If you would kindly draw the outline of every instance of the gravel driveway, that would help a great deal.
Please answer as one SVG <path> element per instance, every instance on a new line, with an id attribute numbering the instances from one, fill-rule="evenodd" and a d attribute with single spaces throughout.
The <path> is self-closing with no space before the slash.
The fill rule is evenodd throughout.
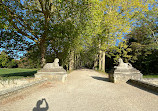
<path id="1" fill-rule="evenodd" d="M 3 111 L 158 111 L 158 96 L 154 94 L 148 92 L 124 83 L 118 84 L 111 83 L 107 81 L 107 76 L 99 73 L 92 70 L 84 69 L 80 70 L 76 70 L 71 73 L 68 75 L 68 79 L 65 83 L 49 82 L 28 91 L 27 95 L 25 93 L 20 96 L 15 97 L 13 100 L 8 101 L 8 103 L 0 105 L 0 110 Z M 39 108 L 40 103 L 41 104 L 41 108 Z M 43 100 L 42 102 L 42 98 L 44 98 Z"/>

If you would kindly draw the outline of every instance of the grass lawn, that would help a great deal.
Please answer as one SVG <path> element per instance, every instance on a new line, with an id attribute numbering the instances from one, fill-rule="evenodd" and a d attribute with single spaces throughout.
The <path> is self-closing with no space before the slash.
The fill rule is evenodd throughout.
<path id="1" fill-rule="evenodd" d="M 12 69 L 6 68 L 0 68 L 0 77 L 3 78 L 18 78 L 29 77 L 34 76 L 34 75 L 37 71 L 37 69 L 29 69 L 15 68 L 10 68 Z"/>
<path id="2" fill-rule="evenodd" d="M 143 78 L 158 78 L 158 75 L 143 75 Z"/>

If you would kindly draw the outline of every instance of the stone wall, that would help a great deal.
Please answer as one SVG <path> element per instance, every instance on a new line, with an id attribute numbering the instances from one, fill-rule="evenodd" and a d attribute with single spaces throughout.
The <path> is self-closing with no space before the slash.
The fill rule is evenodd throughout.
<path id="1" fill-rule="evenodd" d="M 144 88 L 155 92 L 158 93 L 158 85 L 156 84 L 154 84 L 150 82 L 150 83 L 146 81 L 148 80 L 143 81 L 145 80 L 137 80 L 131 79 L 127 82 L 129 82 L 133 84 Z"/>
<path id="2" fill-rule="evenodd" d="M 26 84 L 36 81 L 38 81 L 36 79 L 32 78 L 23 78 L 21 79 L 10 79 L 4 80 L 0 80 L 0 91 L 6 90 L 12 88 L 20 86 Z"/>
<path id="3" fill-rule="evenodd" d="M 142 81 L 152 84 L 158 85 L 158 78 L 144 78 L 140 81 Z"/>
<path id="4" fill-rule="evenodd" d="M 22 82 L 25 84 L 20 84 L 14 85 L 14 83 L 10 82 L 11 83 L 7 84 L 6 83 L 7 87 L 6 89 L 4 85 L 3 88 L 4 89 L 0 91 L 0 100 L 9 96 L 13 94 L 18 92 L 19 91 L 24 90 L 22 89 L 26 89 L 35 85 L 37 85 L 43 82 L 47 81 L 47 79 L 43 79 L 39 80 L 35 79 L 35 80 L 28 82 Z M 13 82 L 17 82 L 17 83 L 21 80 L 18 80 L 18 82 L 16 81 Z"/>
<path id="5" fill-rule="evenodd" d="M 116 83 L 122 82 L 126 82 L 130 79 L 136 79 L 137 80 L 141 78 L 141 75 L 135 74 L 116 74 L 115 73 L 113 82 Z"/>

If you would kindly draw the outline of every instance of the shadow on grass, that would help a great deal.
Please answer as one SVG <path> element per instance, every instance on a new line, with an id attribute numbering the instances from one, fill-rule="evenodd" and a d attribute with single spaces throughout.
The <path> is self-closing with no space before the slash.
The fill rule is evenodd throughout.
<path id="1" fill-rule="evenodd" d="M 142 86 L 134 83 L 133 84 L 130 80 L 126 82 L 128 84 L 135 87 L 148 92 L 153 94 L 158 95 L 158 92 L 153 91 L 153 90 Z"/>
<path id="2" fill-rule="evenodd" d="M 34 76 L 35 73 L 37 73 L 37 71 L 26 71 L 28 72 L 23 72 L 11 73 L 5 74 L 1 74 L 0 77 L 6 77 L 19 76 L 26 77 L 30 76 Z"/>
<path id="3" fill-rule="evenodd" d="M 109 79 L 107 78 L 95 76 L 90 76 L 94 79 L 104 81 L 109 82 Z"/>

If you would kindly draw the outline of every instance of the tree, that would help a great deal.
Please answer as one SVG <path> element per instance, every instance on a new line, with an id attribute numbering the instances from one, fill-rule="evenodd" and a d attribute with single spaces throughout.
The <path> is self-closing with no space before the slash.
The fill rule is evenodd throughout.
<path id="1" fill-rule="evenodd" d="M 9 57 L 5 51 L 2 51 L 0 55 L 0 67 L 3 68 L 15 68 L 13 67 L 17 68 L 18 67 L 17 63 L 18 65 L 18 61 L 14 60 L 13 58 Z"/>
<path id="2" fill-rule="evenodd" d="M 8 1 L 10 0 L 1 0 L 1 4 L 2 8 L 1 13 L 1 18 L 3 29 L 1 30 L 2 40 L 3 45 L 5 48 L 5 44 L 12 49 L 16 48 L 18 49 L 25 50 L 28 46 L 32 45 L 36 45 L 39 51 L 41 57 L 41 61 L 42 67 L 45 63 L 48 52 L 56 57 L 65 58 L 61 61 L 63 61 L 68 65 L 71 60 L 74 61 L 73 65 L 77 63 L 76 58 L 81 56 L 80 52 L 84 52 L 83 50 L 87 51 L 87 47 L 95 47 L 92 45 L 95 45 L 97 51 L 94 51 L 94 58 L 96 58 L 98 53 L 102 52 L 102 65 L 101 64 L 103 70 L 105 69 L 104 67 L 105 53 L 109 47 L 114 46 L 117 39 L 123 38 L 123 34 L 129 32 L 130 24 L 135 21 L 135 18 L 139 12 L 143 12 L 148 10 L 148 6 L 149 2 L 151 5 L 155 2 L 150 0 L 143 1 L 135 0 L 131 1 L 127 0 L 108 0 L 104 1 L 98 0 L 40 0 L 26 0 L 22 3 L 21 0 Z M 67 56 L 65 57 L 63 56 L 63 52 Z M 10 44 L 6 43 L 9 41 Z"/>
<path id="3" fill-rule="evenodd" d="M 0 58 L 0 66 L 3 67 L 7 67 L 7 65 L 9 62 L 9 58 L 7 54 L 3 51 L 2 53 L 1 51 Z"/>
<path id="4" fill-rule="evenodd" d="M 7 65 L 7 68 L 18 68 L 18 65 L 19 61 L 17 60 L 12 59 Z"/>
<path id="5" fill-rule="evenodd" d="M 158 38 L 157 34 L 158 34 L 157 10 L 155 7 L 157 6 L 153 6 L 153 10 L 150 10 L 144 13 L 144 15 L 140 14 L 137 19 L 138 20 L 130 33 L 126 35 L 127 41 L 127 43 L 132 50 L 130 54 L 132 55 L 131 59 L 130 61 L 134 63 L 134 67 L 135 67 L 143 72 L 143 74 L 157 73 L 157 70 L 154 70 L 158 68 L 157 60 L 158 44 L 157 42 Z"/>
<path id="6" fill-rule="evenodd" d="M 116 45 L 116 40 L 118 39 L 122 39 L 122 38 L 124 35 L 124 33 L 128 33 L 129 32 L 132 25 L 136 20 L 135 20 L 138 15 L 138 13 L 142 13 L 148 10 L 148 6 L 149 4 L 151 5 L 155 3 L 157 1 L 149 1 L 151 0 L 144 1 L 132 0 L 134 1 L 124 0 L 119 0 L 115 1 L 110 0 L 102 1 L 96 0 L 91 3 L 91 13 L 93 16 L 91 20 L 92 23 L 91 28 L 92 26 L 92 31 L 88 31 L 93 34 L 91 41 L 96 41 L 96 47 L 98 47 L 98 53 L 97 52 L 96 54 L 96 58 L 99 53 L 99 69 L 101 70 L 105 70 L 104 66 L 105 66 L 104 62 L 105 58 L 104 56 L 105 54 L 107 55 L 108 50 L 112 48 L 109 47 L 112 47 Z M 97 61 L 96 59 L 95 57 L 95 61 Z"/>
<path id="7" fill-rule="evenodd" d="M 85 10 L 86 6 L 86 1 L 84 1 L 80 2 L 79 0 L 75 1 L 71 1 L 71 0 L 64 1 L 56 0 L 57 1 L 51 0 L 35 0 L 29 1 L 31 0 L 25 0 L 23 3 L 19 0 L 12 1 L 6 0 L 2 0 L 1 3 L 2 8 L 1 12 L 2 16 L 1 21 L 6 24 L 5 25 L 6 29 L 2 29 L 1 31 L 2 39 L 0 40 L 4 41 L 8 39 L 9 42 L 13 41 L 15 46 L 14 48 L 17 46 L 16 43 L 23 43 L 26 44 L 21 46 L 21 50 L 26 45 L 29 45 L 30 45 L 30 41 L 32 42 L 31 45 L 36 44 L 37 46 L 40 50 L 41 58 L 41 62 L 42 66 L 44 65 L 46 60 L 45 61 L 46 52 L 47 48 L 49 45 L 47 41 L 52 40 L 50 41 L 55 42 L 56 37 L 53 35 L 55 32 L 56 26 L 58 25 L 62 26 L 65 22 L 68 19 L 72 20 L 71 23 L 76 27 L 77 25 L 77 31 L 83 28 L 79 27 L 85 22 L 82 19 L 84 18 L 84 14 L 80 14 Z M 69 33 L 67 33 L 61 32 L 63 33 L 58 33 L 57 37 L 60 37 L 60 35 L 65 35 Z M 74 34 L 74 32 L 76 28 L 72 30 Z M 72 40 L 75 38 L 73 35 Z M 8 44 L 7 48 L 10 47 Z M 8 14 L 4 15 L 6 12 Z M 6 39 L 6 35 L 8 36 Z M 12 44 L 11 47 L 13 46 Z"/>

